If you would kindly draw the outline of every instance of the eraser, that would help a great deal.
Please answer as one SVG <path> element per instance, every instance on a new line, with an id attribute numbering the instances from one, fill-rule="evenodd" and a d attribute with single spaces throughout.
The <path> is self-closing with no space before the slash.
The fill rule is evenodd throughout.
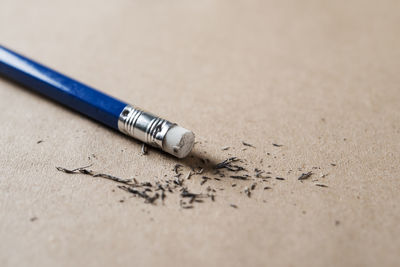
<path id="1" fill-rule="evenodd" d="M 168 130 L 164 138 L 163 143 L 163 150 L 179 158 L 183 158 L 187 156 L 193 148 L 195 140 L 195 136 L 194 133 L 182 127 L 175 125 Z"/>

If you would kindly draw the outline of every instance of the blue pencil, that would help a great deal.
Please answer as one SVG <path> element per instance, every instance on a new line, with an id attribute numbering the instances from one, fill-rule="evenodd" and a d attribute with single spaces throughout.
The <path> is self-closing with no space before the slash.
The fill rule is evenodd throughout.
<path id="1" fill-rule="evenodd" d="M 187 157 L 194 145 L 194 135 L 191 131 L 170 122 L 110 96 L 64 75 L 36 62 L 6 48 L 0 45 L 0 74 L 7 78 L 27 87 L 51 99 L 85 115 L 101 123 L 152 146 L 159 148 L 179 158 Z"/>

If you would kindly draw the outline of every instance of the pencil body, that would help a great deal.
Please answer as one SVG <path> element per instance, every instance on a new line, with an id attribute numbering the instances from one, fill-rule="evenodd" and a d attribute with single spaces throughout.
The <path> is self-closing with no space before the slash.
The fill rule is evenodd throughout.
<path id="1" fill-rule="evenodd" d="M 161 149 L 177 157 L 182 158 L 189 154 L 194 144 L 194 134 L 190 131 L 184 128 L 136 107 L 123 102 L 49 68 L 30 59 L 14 52 L 0 45 L 0 75 L 25 86 L 59 103 L 83 114 L 99 122 L 150 145 Z"/>
<path id="2" fill-rule="evenodd" d="M 127 104 L 90 87 L 42 65 L 12 51 L 11 51 L 0 45 L 0 74 L 37 92 L 49 98 L 104 124 L 110 127 L 118 130 L 118 120 L 121 113 Z"/>

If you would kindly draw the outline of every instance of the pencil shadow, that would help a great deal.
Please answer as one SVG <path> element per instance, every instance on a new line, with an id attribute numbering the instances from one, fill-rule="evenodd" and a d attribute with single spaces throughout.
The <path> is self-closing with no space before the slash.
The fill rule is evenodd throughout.
<path id="1" fill-rule="evenodd" d="M 210 173 L 211 171 L 215 171 L 215 166 L 222 161 L 211 156 L 202 154 L 195 148 L 190 152 L 188 156 L 182 159 L 180 159 L 159 149 L 153 148 L 151 148 L 152 151 L 156 153 L 160 153 L 164 159 L 173 162 L 183 165 L 185 167 L 192 169 L 192 170 L 197 169 L 197 170 L 202 169 L 202 174 Z"/>
<path id="2" fill-rule="evenodd" d="M 220 161 L 222 161 L 210 156 L 201 155 L 198 150 L 194 150 L 185 158 L 180 160 L 181 163 L 186 166 L 192 168 L 200 167 L 202 168 L 204 173 L 207 173 L 214 170 L 216 166 Z"/>

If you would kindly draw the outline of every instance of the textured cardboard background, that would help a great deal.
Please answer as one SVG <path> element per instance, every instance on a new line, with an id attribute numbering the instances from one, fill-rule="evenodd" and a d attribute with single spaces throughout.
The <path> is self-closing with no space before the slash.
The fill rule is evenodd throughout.
<path id="1" fill-rule="evenodd" d="M 258 188 L 250 199 L 243 195 L 243 183 L 232 189 L 231 178 L 209 184 L 225 190 L 218 192 L 217 201 L 200 204 L 194 210 L 181 210 L 177 196 L 168 197 L 164 205 L 150 206 L 115 188 L 113 183 L 80 175 L 68 175 L 55 171 L 55 165 L 72 168 L 93 162 L 93 169 L 124 177 L 154 181 L 170 172 L 178 160 L 153 150 L 146 156 L 140 156 L 140 144 L 66 109 L 0 77 L 0 266 L 7 266 L 207 266 L 399 266 L 400 236 L 400 160 L 400 48 L 400 5 L 398 1 L 80 1 L 26 1 L 2 0 L 0 11 L 0 43 L 119 98 L 139 105 L 193 130 L 201 142 L 195 146 L 194 155 L 218 162 L 233 154 L 246 160 L 250 165 L 268 169 L 287 180 L 267 182 L 274 189 L 264 191 Z M 302 183 L 297 180 L 298 175 L 317 166 L 316 177 L 327 172 L 328 177 L 318 180 L 330 187 L 320 189 L 311 179 Z M 188 184 L 194 190 L 203 190 L 198 176 Z M 243 150 L 242 140 L 254 144 L 256 149 Z M 195 158 L 182 161 L 186 168 L 195 162 Z M 223 146 L 232 146 L 229 151 L 220 151 Z M 238 205 L 238 209 L 230 208 L 229 203 Z M 284 144 L 279 149 L 271 143 Z"/>

